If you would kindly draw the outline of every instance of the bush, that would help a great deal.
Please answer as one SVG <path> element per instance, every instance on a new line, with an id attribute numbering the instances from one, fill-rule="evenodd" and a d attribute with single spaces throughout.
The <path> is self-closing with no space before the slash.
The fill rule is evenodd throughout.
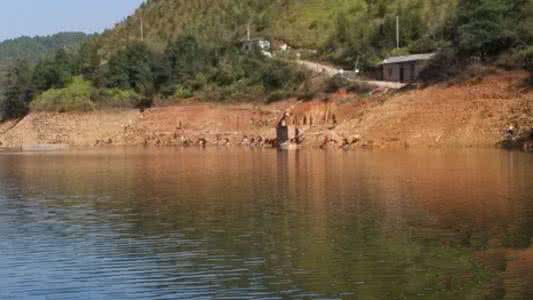
<path id="1" fill-rule="evenodd" d="M 112 89 L 93 89 L 91 99 L 97 106 L 101 107 L 124 108 L 129 108 L 136 107 L 140 106 L 142 101 L 143 101 L 143 97 L 134 91 L 132 90 L 123 90 L 114 88 Z"/>
<path id="2" fill-rule="evenodd" d="M 132 90 L 122 90 L 117 88 L 107 89 L 98 89 L 93 87 L 89 81 L 85 81 L 80 77 L 75 77 L 72 83 L 62 89 L 51 89 L 45 92 L 35 99 L 31 104 L 32 111 L 48 111 L 57 112 L 80 111 L 90 111 L 99 108 L 130 108 L 143 106 L 147 100 Z"/>
<path id="3" fill-rule="evenodd" d="M 31 110 L 38 111 L 53 111 L 57 112 L 78 111 L 89 111 L 95 109 L 95 104 L 91 101 L 92 89 L 91 83 L 82 79 L 81 77 L 76 77 L 67 87 L 60 89 L 51 89 L 45 92 L 35 99 L 31 104 Z"/>
<path id="4" fill-rule="evenodd" d="M 190 98 L 194 96 L 193 92 L 188 88 L 183 85 L 179 84 L 177 86 L 176 84 L 174 95 L 176 98 L 185 99 Z"/>

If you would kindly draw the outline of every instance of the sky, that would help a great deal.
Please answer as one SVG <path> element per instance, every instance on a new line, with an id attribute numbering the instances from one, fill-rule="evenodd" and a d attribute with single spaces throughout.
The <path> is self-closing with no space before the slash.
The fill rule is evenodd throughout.
<path id="1" fill-rule="evenodd" d="M 0 41 L 21 36 L 50 35 L 58 32 L 71 31 L 80 31 L 88 33 L 100 32 L 108 28 L 112 28 L 112 26 L 134 12 L 137 7 L 144 1 L 142 0 L 17 0 L 13 1 L 9 0 L 2 0 L 0 4 Z"/>

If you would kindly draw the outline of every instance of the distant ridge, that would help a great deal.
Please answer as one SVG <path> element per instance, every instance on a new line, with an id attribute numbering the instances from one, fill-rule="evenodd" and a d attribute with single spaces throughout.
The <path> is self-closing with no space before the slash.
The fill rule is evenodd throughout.
<path id="1" fill-rule="evenodd" d="M 406 38 L 412 39 L 419 38 L 410 33 L 419 29 L 421 35 L 443 23 L 456 6 L 457 0 L 436 0 L 432 1 L 416 0 L 286 0 L 147 0 L 134 14 L 101 35 L 98 40 L 103 52 L 108 53 L 122 47 L 130 41 L 141 39 L 141 26 L 145 41 L 155 47 L 163 48 L 168 41 L 184 33 L 188 33 L 212 43 L 238 40 L 245 37 L 248 25 L 250 25 L 252 35 L 283 41 L 296 48 L 322 48 L 338 31 L 339 22 L 346 20 L 355 20 L 354 22 L 389 32 L 393 36 L 383 35 L 383 39 L 395 46 L 395 29 L 386 27 L 395 22 L 396 15 L 401 14 Z M 348 24 L 346 29 L 356 34 L 359 26 Z M 363 22 L 358 20 L 364 18 Z"/>
<path id="2" fill-rule="evenodd" d="M 80 32 L 64 32 L 46 36 L 37 36 L 33 37 L 23 36 L 18 38 L 10 39 L 0 42 L 0 66 L 17 59 L 26 59 L 31 62 L 35 62 L 61 48 L 75 49 L 91 35 Z"/>
<path id="3" fill-rule="evenodd" d="M 64 32 L 46 36 L 36 36 L 32 37 L 26 36 L 5 40 L 0 43 L 0 99 L 4 79 L 7 68 L 18 59 L 24 59 L 33 64 L 44 58 L 52 55 L 57 50 L 61 48 L 65 48 L 70 52 L 76 51 L 82 43 L 92 36 L 81 32 Z"/>

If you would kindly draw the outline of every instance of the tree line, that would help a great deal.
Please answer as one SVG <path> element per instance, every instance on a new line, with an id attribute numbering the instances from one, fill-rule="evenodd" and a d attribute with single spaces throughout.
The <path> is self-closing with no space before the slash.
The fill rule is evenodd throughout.
<path id="1" fill-rule="evenodd" d="M 155 101 L 171 101 L 178 99 L 194 97 L 213 101 L 271 99 L 290 96 L 295 93 L 307 77 L 306 73 L 285 62 L 265 57 L 259 50 L 247 52 L 241 49 L 239 43 L 230 43 L 214 47 L 199 42 L 194 36 L 184 35 L 167 44 L 163 51 L 151 48 L 147 43 L 135 41 L 113 54 L 107 59 L 99 53 L 97 44 L 90 42 L 84 43 L 78 51 L 70 52 L 60 48 L 53 57 L 43 59 L 34 66 L 24 60 L 19 60 L 8 70 L 4 88 L 4 99 L 1 104 L 0 110 L 4 118 L 20 118 L 32 110 L 52 110 L 56 111 L 83 110 L 109 106 L 132 107 L 148 107 Z"/>

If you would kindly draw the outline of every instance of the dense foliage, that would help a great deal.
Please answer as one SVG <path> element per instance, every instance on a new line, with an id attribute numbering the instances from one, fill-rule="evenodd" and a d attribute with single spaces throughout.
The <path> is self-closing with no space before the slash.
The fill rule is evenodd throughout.
<path id="1" fill-rule="evenodd" d="M 245 52 L 237 45 L 230 43 L 215 47 L 197 40 L 194 36 L 184 35 L 167 45 L 163 51 L 149 47 L 145 42 L 133 41 L 124 48 L 111 54 L 105 63 L 91 43 L 84 44 L 78 52 L 70 53 L 60 48 L 54 56 L 41 60 L 33 69 L 28 65 L 17 64 L 9 73 L 11 78 L 21 78 L 17 80 L 10 80 L 10 85 L 15 86 L 21 95 L 11 91 L 5 95 L 8 100 L 4 102 L 4 117 L 12 118 L 24 115 L 30 106 L 33 110 L 50 111 L 85 111 L 101 107 L 144 107 L 152 105 L 154 100 L 171 101 L 175 99 L 193 97 L 217 101 L 230 100 L 249 100 L 281 98 L 296 94 L 300 86 L 306 79 L 306 74 L 285 62 L 269 58 L 258 51 Z M 25 71 L 24 77 L 19 75 L 23 66 Z M 22 94 L 22 89 L 28 93 Z"/>
<path id="2" fill-rule="evenodd" d="M 5 118 L 15 118 L 23 116 L 28 112 L 29 104 L 32 99 L 33 94 L 32 85 L 32 75 L 31 68 L 28 62 L 24 60 L 19 60 L 8 72 L 8 73 L 4 89 L 4 100 L 0 102 L 0 117 Z"/>
<path id="3" fill-rule="evenodd" d="M 72 33 L 59 33 L 54 35 L 42 37 L 21 37 L 0 42 L 0 82 L 5 79 L 5 73 L 9 67 L 12 64 L 19 60 L 24 60 L 32 64 L 37 63 L 40 59 L 54 55 L 55 51 L 59 49 L 64 49 L 68 51 L 75 51 L 84 40 L 85 42 L 88 38 L 87 34 L 74 32 Z M 2 87 L 0 83 L 0 92 Z"/>
<path id="4" fill-rule="evenodd" d="M 13 61 L 19 59 L 26 59 L 35 62 L 46 56 L 53 55 L 57 49 L 77 49 L 81 43 L 89 37 L 85 34 L 80 32 L 66 32 L 48 36 L 38 37 L 22 37 L 4 41 L 0 43 L 0 62 Z"/>
<path id="5" fill-rule="evenodd" d="M 184 33 L 191 33 L 207 41 L 214 43 L 233 40 L 245 37 L 247 25 L 251 25 L 252 34 L 285 41 L 297 48 L 320 48 L 331 41 L 331 37 L 337 35 L 339 22 L 346 24 L 341 30 L 349 33 L 355 30 L 365 32 L 375 28 L 382 32 L 381 42 L 395 45 L 395 18 L 398 14 L 402 20 L 402 34 L 409 40 L 418 33 L 424 32 L 442 24 L 453 10 L 457 0 L 295 0 L 199 0 L 195 1 L 181 0 L 150 0 L 132 16 L 112 30 L 105 32 L 101 38 L 103 46 L 107 51 L 121 47 L 130 40 L 139 37 L 141 21 L 143 21 L 145 38 L 151 43 L 164 45 L 167 40 L 174 39 Z"/>
<path id="6" fill-rule="evenodd" d="M 249 52 L 243 53 L 239 48 L 232 44 L 216 47 L 212 47 L 199 41 L 193 36 L 185 35 L 168 44 L 164 51 L 160 52 L 152 50 L 145 44 L 138 42 L 129 44 L 123 49 L 113 54 L 106 65 L 100 68 L 96 83 L 99 87 L 126 89 L 131 89 L 148 97 L 159 96 L 165 98 L 185 98 L 195 96 L 209 100 L 225 100 L 229 99 L 248 100 L 268 97 L 272 92 L 282 90 L 288 93 L 295 92 L 298 87 L 305 79 L 305 74 L 283 62 L 266 58 L 261 53 Z"/>
<path id="7" fill-rule="evenodd" d="M 17 77 L 17 69 L 25 68 L 29 69 L 43 58 L 53 56 L 58 49 L 64 49 L 71 52 L 76 51 L 80 44 L 89 38 L 85 33 L 71 32 L 73 33 L 59 33 L 54 35 L 41 37 L 21 37 L 0 42 L 0 105 L 7 109 L 0 110 L 0 120 L 3 114 L 12 115 L 19 115 L 14 111 L 24 111 L 27 109 L 22 109 L 24 105 L 21 106 L 8 112 L 7 106 L 11 106 L 18 101 L 14 98 L 8 98 L 6 103 L 2 102 L 7 91 L 4 89 L 12 84 L 13 77 Z M 11 68 L 11 78 L 8 83 L 7 73 Z M 13 66 L 23 62 L 24 66 Z"/>
<path id="8" fill-rule="evenodd" d="M 424 79 L 433 80 L 442 80 L 458 74 L 468 65 L 474 63 L 496 63 L 504 67 L 524 67 L 533 73 L 530 45 L 533 45 L 533 27 L 529 26 L 533 23 L 533 1 L 529 0 L 460 0 L 456 12 L 441 29 L 442 35 L 445 42 L 444 46 L 440 49 L 439 54 L 423 74 Z"/>

